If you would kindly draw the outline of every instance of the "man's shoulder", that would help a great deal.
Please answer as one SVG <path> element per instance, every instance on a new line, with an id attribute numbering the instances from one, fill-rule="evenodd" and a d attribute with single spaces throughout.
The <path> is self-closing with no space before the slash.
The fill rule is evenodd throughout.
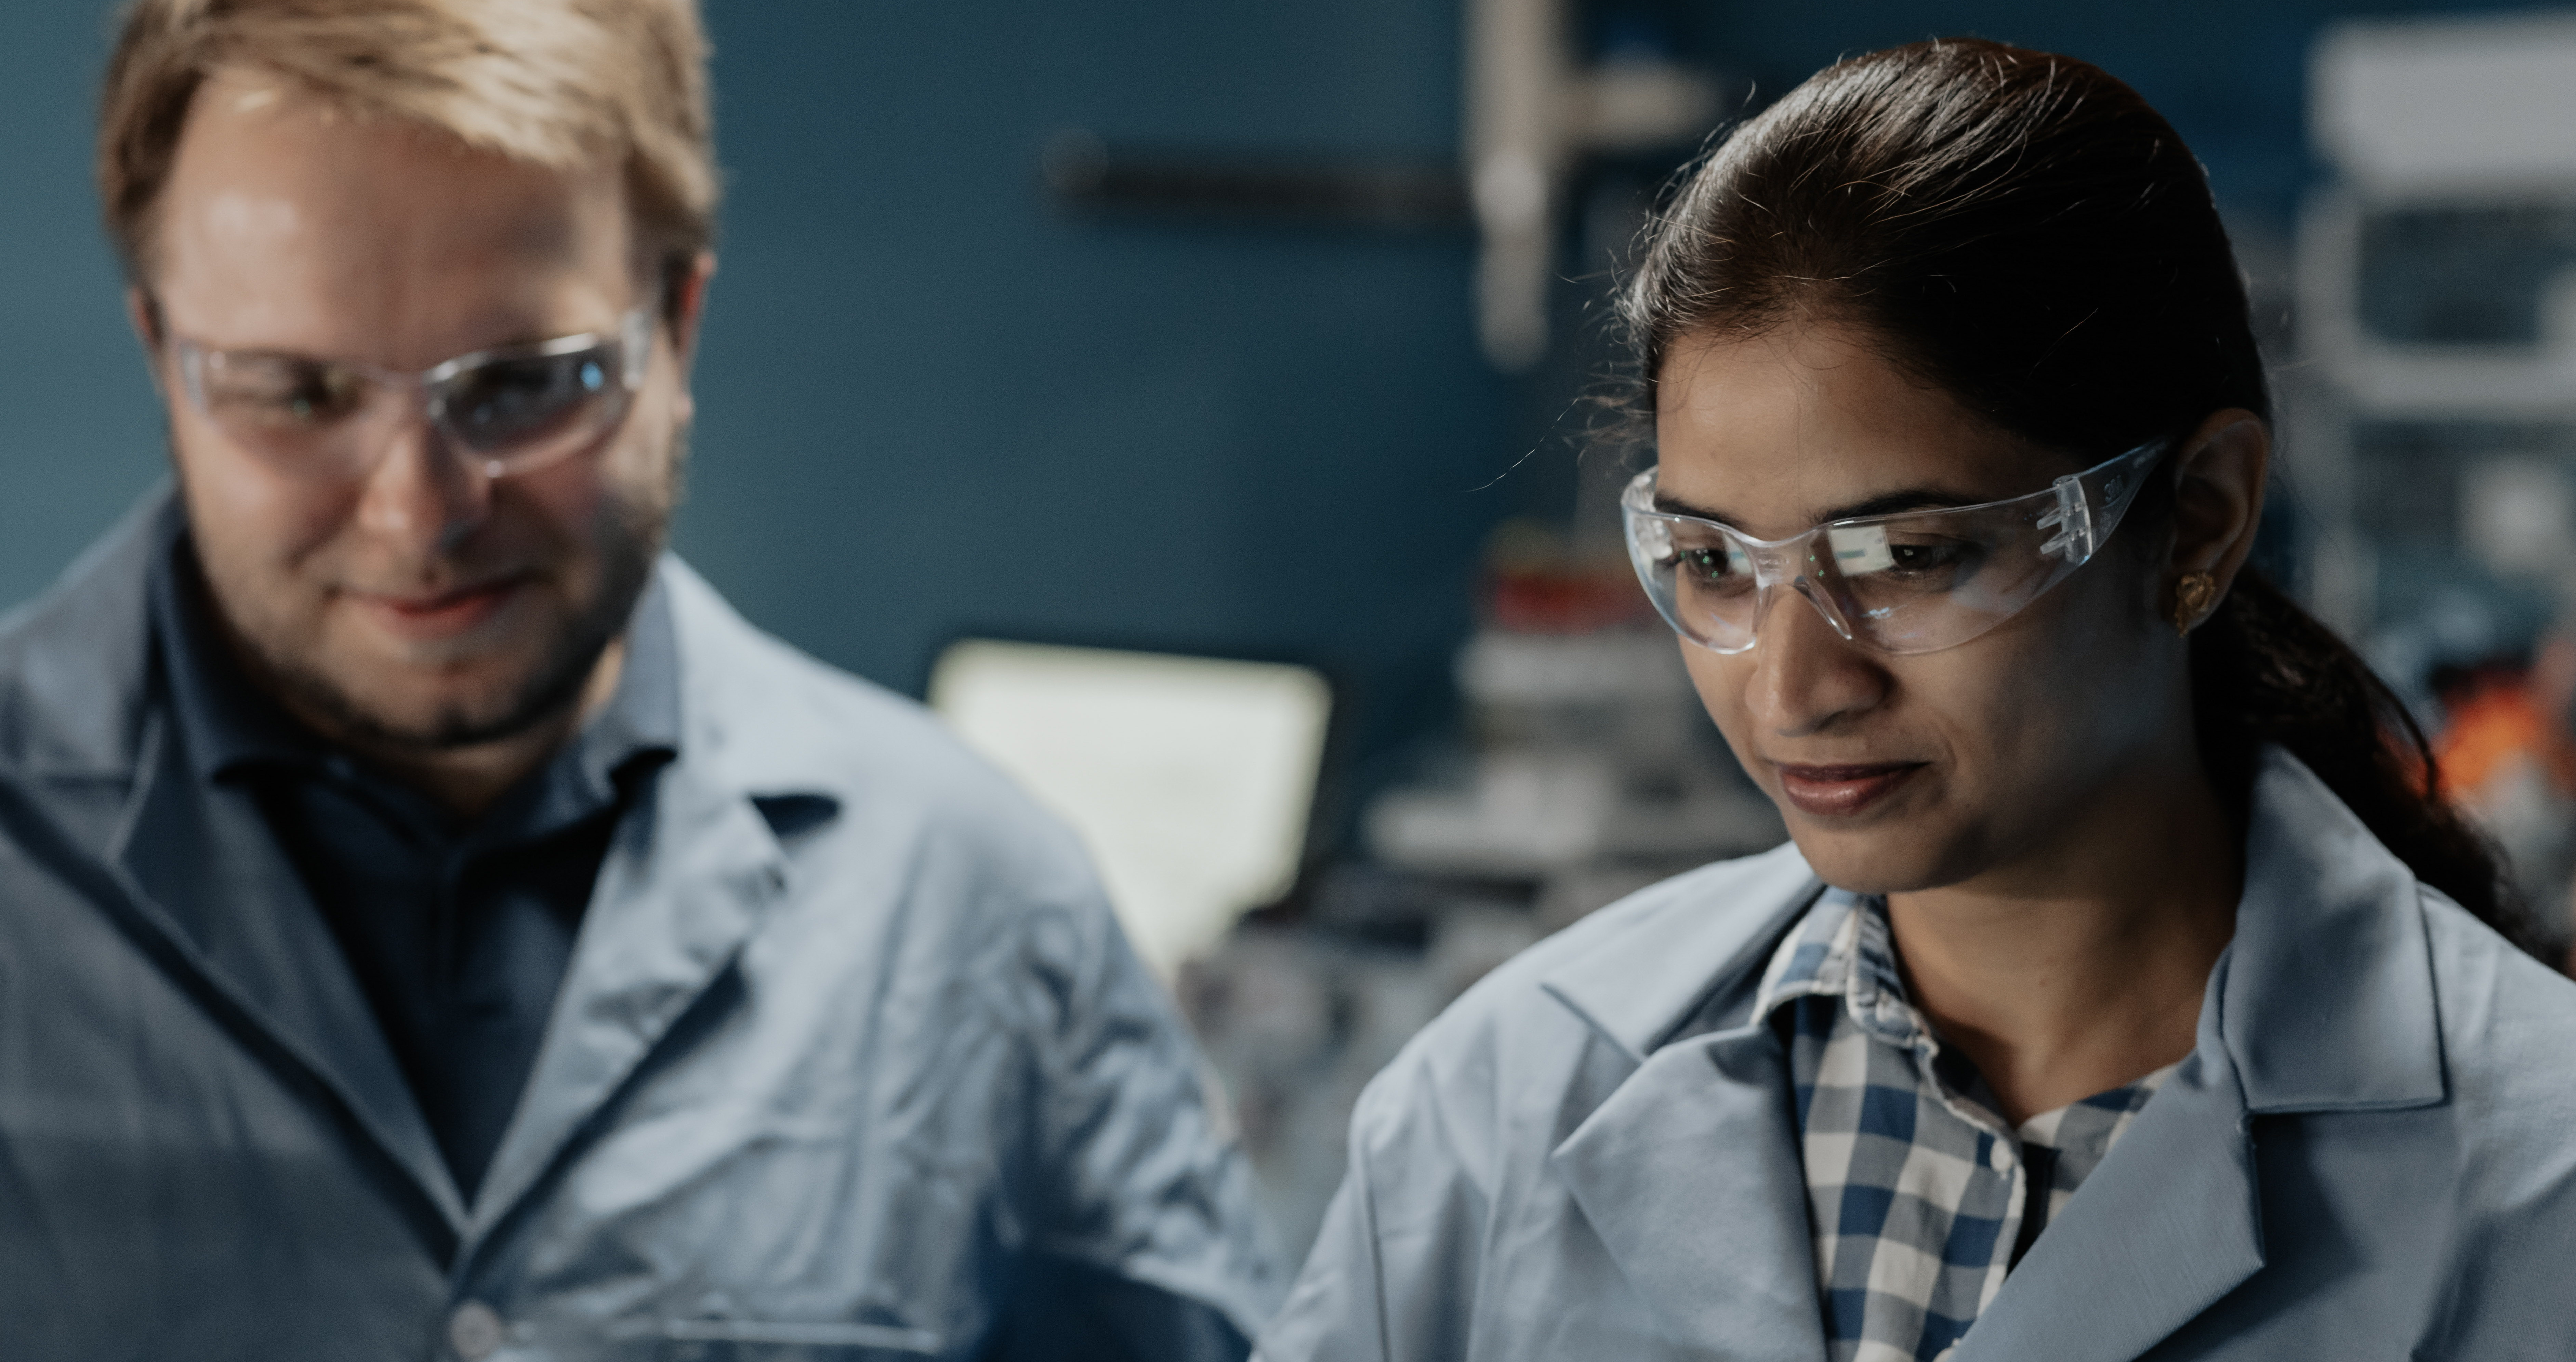
<path id="1" fill-rule="evenodd" d="M 131 770 L 150 650 L 147 598 L 152 558 L 177 517 L 175 495 L 165 486 L 155 490 L 79 557 L 42 594 L 0 616 L 0 764 L 35 774 L 116 774 Z"/>
<path id="2" fill-rule="evenodd" d="M 842 824 L 949 847 L 983 858 L 991 867 L 1090 877 L 1086 861 L 1069 831 L 920 703 L 820 660 L 749 624 L 707 583 L 674 557 L 660 568 L 670 591 L 684 695 L 684 750 L 702 747 L 719 778 L 753 796 L 819 794 L 843 807 Z"/>

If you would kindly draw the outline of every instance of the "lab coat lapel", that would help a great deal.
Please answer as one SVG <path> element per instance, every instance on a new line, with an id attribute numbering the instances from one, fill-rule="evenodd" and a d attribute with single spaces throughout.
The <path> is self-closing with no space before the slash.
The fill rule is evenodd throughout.
<path id="1" fill-rule="evenodd" d="M 126 819 L 107 850 L 139 900 L 132 927 L 161 935 L 169 949 L 164 958 L 196 973 L 342 1104 L 362 1132 L 415 1183 L 452 1235 L 461 1233 L 466 1218 L 456 1185 L 345 957 L 245 791 L 197 782 L 165 717 L 146 734 Z"/>
<path id="2" fill-rule="evenodd" d="M 2169 1078 L 2000 1291 L 1962 1343 L 1962 1357 L 1977 1362 L 2124 1362 L 2140 1355 L 2262 1268 L 2265 1258 L 2249 1119 L 2233 1066 L 2221 1048 L 2202 1047 Z"/>
<path id="3" fill-rule="evenodd" d="M 1667 1319 L 1679 1336 L 1719 1357 L 1767 1362 L 1825 1358 L 1821 1310 L 1785 1054 L 1769 1026 L 1758 1024 L 1684 1040 L 1655 1051 L 1550 1157 L 1618 1268 Z"/>
<path id="4" fill-rule="evenodd" d="M 778 645 L 748 628 L 696 574 L 666 554 L 657 571 L 668 594 L 680 668 L 682 736 L 678 758 L 659 772 L 623 820 L 605 858 L 530 1079 L 474 1206 L 469 1257 L 603 1125 L 617 1099 L 662 1052 L 688 1042 L 692 1010 L 723 1005 L 721 986 L 768 908 L 792 888 L 788 860 L 756 799 L 824 789 L 801 763 L 811 748 L 793 724 L 777 720 L 773 697 L 735 659 Z"/>
<path id="5" fill-rule="evenodd" d="M 53 848 L 70 878 L 96 873 L 91 894 L 138 946 L 301 1095 L 329 1109 L 334 1124 L 364 1139 L 410 1195 L 407 1209 L 425 1232 L 454 1239 L 465 1218 L 452 1178 L 335 940 L 243 790 L 200 784 L 149 675 L 154 647 L 147 600 L 153 562 L 185 528 L 177 499 L 166 483 L 146 495 L 12 630 L 17 649 L 0 690 L 0 708 L 12 717 L 0 746 L 35 802 L 12 837 Z"/>
<path id="6" fill-rule="evenodd" d="M 1551 1153 L 1550 1162 L 1619 1269 L 1689 1345 L 1729 1359 L 1823 1359 L 1825 1347 L 1785 1055 L 1775 1034 L 1748 1016 L 1761 968 L 1782 935 L 1823 888 L 1792 844 L 1767 854 L 1704 870 L 1656 891 L 1619 933 L 1554 970 L 1542 986 L 1638 1067 Z"/>
<path id="7" fill-rule="evenodd" d="M 2236 933 L 2206 988 L 2194 1052 L 2161 1088 L 2004 1286 L 1962 1345 L 1963 1356 L 1983 1362 L 2109 1362 L 2137 1357 L 2264 1266 L 2265 1239 L 2251 1130 L 2255 1116 L 2402 1110 L 2438 1104 L 2447 1094 L 2420 887 L 2411 872 L 2302 763 L 2272 747 L 2257 777 Z"/>
<path id="8" fill-rule="evenodd" d="M 580 1142 L 585 1126 L 611 1102 L 678 1022 L 726 973 L 766 907 L 787 884 L 784 855 L 750 797 L 705 778 L 685 748 L 680 761 L 665 769 L 621 825 L 605 861 L 520 1107 L 506 1132 L 473 1210 L 473 1236 L 481 1240 Z"/>

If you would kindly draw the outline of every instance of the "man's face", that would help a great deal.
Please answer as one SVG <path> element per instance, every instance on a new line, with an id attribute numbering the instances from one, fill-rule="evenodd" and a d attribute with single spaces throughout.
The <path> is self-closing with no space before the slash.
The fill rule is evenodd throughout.
<path id="1" fill-rule="evenodd" d="M 647 580 L 673 504 L 690 407 L 683 352 L 661 325 L 631 410 L 596 442 L 535 471 L 492 478 L 417 411 L 375 423 L 383 454 L 353 473 L 294 466 L 227 434 L 186 399 L 166 341 L 155 357 L 196 552 L 237 651 L 281 702 L 332 736 L 401 749 L 453 748 L 508 737 L 562 711 L 581 694 Z M 631 308 L 658 304 L 639 265 L 622 178 L 614 165 L 568 175 L 479 154 L 440 134 L 351 116 L 269 83 L 234 75 L 209 80 L 195 100 L 158 212 L 149 277 L 163 332 L 212 350 L 273 352 L 415 372 L 471 352 L 584 333 L 614 334 Z"/>

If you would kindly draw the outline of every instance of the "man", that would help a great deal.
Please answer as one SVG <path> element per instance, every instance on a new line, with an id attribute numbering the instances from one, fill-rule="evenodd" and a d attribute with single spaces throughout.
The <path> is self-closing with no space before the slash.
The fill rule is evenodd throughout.
<path id="1" fill-rule="evenodd" d="M 0 1355 L 23 1358 L 1239 1357 L 1274 1293 L 1242 1161 L 1210 1128 L 1187 1040 L 1125 944 L 1075 843 L 911 706 L 754 632 L 661 546 L 680 484 L 715 202 L 701 34 L 692 0 L 140 0 L 126 13 L 103 104 L 100 177 L 137 327 L 166 406 L 177 481 L 0 633 Z"/>

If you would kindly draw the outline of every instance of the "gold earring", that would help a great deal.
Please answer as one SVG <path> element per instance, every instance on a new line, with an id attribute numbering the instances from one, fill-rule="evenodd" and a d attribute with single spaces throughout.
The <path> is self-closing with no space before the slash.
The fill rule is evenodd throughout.
<path id="1" fill-rule="evenodd" d="M 2204 572 L 2184 574 L 2176 583 L 2172 622 L 2179 636 L 2187 636 L 2208 610 L 2218 590 L 2214 575 Z"/>

